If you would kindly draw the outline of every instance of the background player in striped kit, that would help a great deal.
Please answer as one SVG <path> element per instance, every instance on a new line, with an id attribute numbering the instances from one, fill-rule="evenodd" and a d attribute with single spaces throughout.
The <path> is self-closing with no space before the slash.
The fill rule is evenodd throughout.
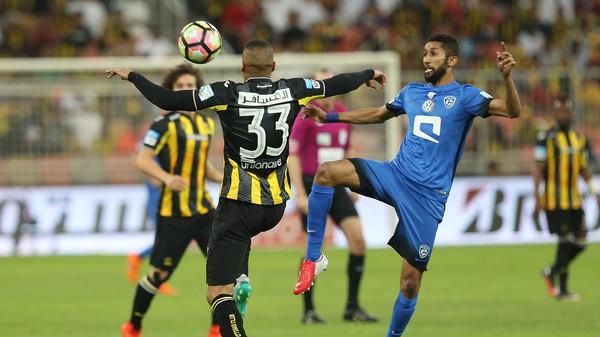
<path id="1" fill-rule="evenodd" d="M 569 292 L 567 284 L 570 264 L 584 249 L 587 243 L 587 231 L 584 220 L 584 213 L 582 208 L 583 198 L 578 186 L 580 175 L 586 181 L 590 193 L 594 194 L 600 207 L 600 198 L 589 165 L 591 151 L 586 137 L 572 127 L 571 116 L 572 101 L 564 94 L 555 99 L 552 113 L 555 121 L 555 126 L 546 132 L 539 135 L 535 148 L 534 191 L 536 198 L 534 217 L 537 221 L 541 209 L 546 215 L 549 232 L 558 236 L 558 245 L 554 264 L 543 269 L 542 273 L 549 295 L 561 300 L 572 301 L 579 301 L 579 295 Z M 559 282 L 558 290 L 555 286 L 556 277 Z M 544 190 L 540 190 L 542 179 L 544 183 Z"/>
<path id="2" fill-rule="evenodd" d="M 347 154 L 350 144 L 352 128 L 350 124 L 338 123 L 327 124 L 319 123 L 313 120 L 300 118 L 296 122 L 291 134 L 289 165 L 291 179 L 296 188 L 297 205 L 305 232 L 307 223 L 306 215 L 308 198 L 307 193 L 311 190 L 318 165 L 324 162 L 343 159 Z M 340 186 L 335 188 L 333 202 L 329 214 L 344 234 L 348 242 L 349 254 L 347 269 L 348 283 L 348 295 L 343 319 L 348 321 L 371 322 L 378 322 L 377 318 L 367 312 L 359 306 L 359 290 L 364 268 L 366 246 L 362 231 L 362 226 L 352 199 L 354 195 L 347 192 L 345 188 Z M 303 294 L 304 311 L 302 320 L 303 324 L 320 323 L 326 323 L 316 312 L 313 301 L 314 286 Z M 334 97 L 328 97 L 310 102 L 318 105 L 328 112 L 342 112 L 347 110 L 344 104 Z M 323 80 L 334 75 L 331 71 L 324 69 L 314 75 L 315 80 Z"/>

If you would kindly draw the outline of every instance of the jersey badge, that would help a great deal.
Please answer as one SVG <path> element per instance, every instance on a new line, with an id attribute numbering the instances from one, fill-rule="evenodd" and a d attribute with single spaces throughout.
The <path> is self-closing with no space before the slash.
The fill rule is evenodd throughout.
<path id="1" fill-rule="evenodd" d="M 201 87 L 198 92 L 198 96 L 202 102 L 214 96 L 214 93 L 210 85 L 205 85 Z"/>
<path id="2" fill-rule="evenodd" d="M 444 99 L 444 104 L 447 109 L 450 109 L 454 105 L 456 101 L 456 97 L 454 96 L 445 96 Z"/>

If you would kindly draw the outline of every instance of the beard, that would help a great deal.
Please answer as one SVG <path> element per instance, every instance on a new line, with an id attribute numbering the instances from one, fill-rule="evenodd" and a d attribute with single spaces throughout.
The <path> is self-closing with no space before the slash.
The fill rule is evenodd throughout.
<path id="1" fill-rule="evenodd" d="M 438 83 L 441 79 L 446 73 L 447 69 L 447 65 L 443 64 L 441 66 L 436 69 L 433 69 L 433 72 L 428 75 L 425 72 L 424 77 L 425 81 L 434 84 Z"/>

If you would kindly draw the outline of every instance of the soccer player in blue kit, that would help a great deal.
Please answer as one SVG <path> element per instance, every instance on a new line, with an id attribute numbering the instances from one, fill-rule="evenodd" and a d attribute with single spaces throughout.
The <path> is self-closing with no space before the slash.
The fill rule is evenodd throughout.
<path id="1" fill-rule="evenodd" d="M 442 219 L 457 165 L 463 152 L 465 139 L 474 118 L 493 116 L 512 118 L 518 117 L 520 112 L 520 100 L 512 76 L 512 69 L 516 63 L 502 42 L 502 50 L 497 52 L 497 66 L 503 77 L 506 90 L 506 100 L 500 100 L 473 86 L 459 83 L 454 80 L 453 70 L 459 60 L 459 47 L 455 38 L 447 35 L 437 35 L 430 38 L 424 47 L 423 59 L 425 83 L 408 83 L 392 101 L 380 107 L 364 108 L 339 114 L 327 113 L 315 106 L 306 107 L 304 116 L 323 122 L 339 122 L 359 124 L 381 123 L 390 118 L 405 114 L 408 118 L 408 128 L 399 152 L 392 161 L 383 162 L 359 158 L 338 160 L 321 164 L 317 170 L 308 203 L 308 239 L 306 256 L 300 268 L 300 275 L 294 290 L 295 295 L 302 293 L 310 288 L 315 277 L 327 267 L 327 260 L 321 252 L 326 220 L 333 196 L 334 186 L 346 186 L 363 195 L 377 199 L 394 207 L 399 220 L 394 233 L 388 244 L 403 257 L 400 280 L 400 291 L 395 302 L 387 337 L 401 336 L 415 309 L 423 273 L 430 258 L 438 225 Z"/>

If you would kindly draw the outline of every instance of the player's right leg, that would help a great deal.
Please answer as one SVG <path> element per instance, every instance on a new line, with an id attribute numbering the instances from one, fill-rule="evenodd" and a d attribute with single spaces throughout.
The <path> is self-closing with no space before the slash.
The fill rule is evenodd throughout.
<path id="1" fill-rule="evenodd" d="M 423 272 L 412 265 L 405 259 L 403 260 L 400 283 L 400 291 L 394 305 L 392 316 L 387 335 L 387 337 L 391 337 L 402 336 L 404 331 L 414 312 L 416 305 L 422 278 Z"/>
<path id="2" fill-rule="evenodd" d="M 141 278 L 136 289 L 132 311 L 129 321 L 124 324 L 121 328 L 121 333 L 123 337 L 137 337 L 141 335 L 142 323 L 143 318 L 148 310 L 152 301 L 159 289 L 170 277 L 177 266 L 192 238 L 192 234 L 187 225 L 182 227 L 182 219 L 174 217 L 160 217 L 157 223 L 157 227 L 155 235 L 155 243 L 151 258 L 152 269 L 148 274 Z"/>
<path id="3" fill-rule="evenodd" d="M 324 236 L 327 217 L 330 210 L 333 199 L 334 191 L 334 186 L 345 186 L 357 189 L 360 185 L 360 179 L 355 167 L 350 160 L 345 159 L 337 161 L 322 163 L 318 168 L 308 201 L 307 230 L 308 239 L 305 259 L 301 265 L 299 278 L 294 290 L 294 294 L 300 294 L 310 289 L 314 279 L 319 273 L 327 268 L 327 260 L 321 252 Z"/>

